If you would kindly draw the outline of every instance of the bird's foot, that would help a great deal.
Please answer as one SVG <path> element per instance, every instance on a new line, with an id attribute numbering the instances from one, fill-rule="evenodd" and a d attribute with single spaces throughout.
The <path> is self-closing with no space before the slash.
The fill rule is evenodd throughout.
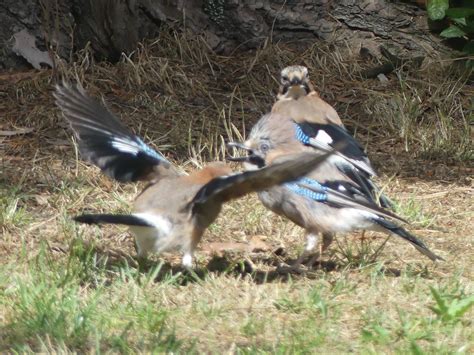
<path id="1" fill-rule="evenodd" d="M 312 269 L 315 264 L 320 260 L 320 253 L 316 253 L 312 255 L 305 254 L 301 255 L 293 264 L 289 265 L 281 265 L 277 268 L 277 272 L 286 273 L 294 273 L 301 274 L 308 271 Z"/>
<path id="2" fill-rule="evenodd" d="M 294 265 L 280 265 L 276 268 L 276 272 L 280 274 L 301 274 L 305 273 L 306 270 L 303 269 L 301 264 L 295 265 L 297 264 L 292 264 Z"/>
<path id="3" fill-rule="evenodd" d="M 321 254 L 319 253 L 315 253 L 317 254 L 312 255 L 309 260 L 304 262 L 303 264 L 309 269 L 312 269 L 317 262 L 321 262 L 320 256 Z"/>

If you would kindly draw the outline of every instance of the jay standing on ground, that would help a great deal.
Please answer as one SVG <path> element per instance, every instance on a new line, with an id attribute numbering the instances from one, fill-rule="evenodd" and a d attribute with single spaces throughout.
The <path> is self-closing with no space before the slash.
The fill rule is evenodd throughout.
<path id="1" fill-rule="evenodd" d="M 308 255 L 312 254 L 318 245 L 322 253 L 331 243 L 335 233 L 347 233 L 359 230 L 372 230 L 396 235 L 408 241 L 418 250 L 432 260 L 442 259 L 427 248 L 423 242 L 392 221 L 403 220 L 391 212 L 378 207 L 376 200 L 383 206 L 390 206 L 389 200 L 383 196 L 378 196 L 378 189 L 371 180 L 375 173 L 367 156 L 360 145 L 345 129 L 336 111 L 319 97 L 308 78 L 307 68 L 300 66 L 290 66 L 281 71 L 281 84 L 278 95 L 278 100 L 274 105 L 271 113 L 262 117 L 252 129 L 248 140 L 243 143 L 230 143 L 230 146 L 245 149 L 248 153 L 247 157 L 230 159 L 244 161 L 247 170 L 264 167 L 266 156 L 276 150 L 292 154 L 310 151 L 316 149 L 331 150 L 334 145 L 344 141 L 346 145 L 310 173 L 296 181 L 276 186 L 258 193 L 259 198 L 266 207 L 278 214 L 286 217 L 307 231 L 306 249 L 291 268 L 297 270 Z M 321 255 L 317 253 L 310 260 L 310 265 Z M 318 238 L 322 234 L 322 243 Z"/>

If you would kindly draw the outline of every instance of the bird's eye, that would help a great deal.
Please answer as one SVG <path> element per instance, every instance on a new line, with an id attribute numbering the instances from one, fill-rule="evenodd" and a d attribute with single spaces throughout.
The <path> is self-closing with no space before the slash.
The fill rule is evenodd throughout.
<path id="1" fill-rule="evenodd" d="M 260 146 L 260 151 L 264 153 L 266 153 L 270 148 L 269 144 L 265 143 L 262 143 Z"/>
<path id="2" fill-rule="evenodd" d="M 282 76 L 281 79 L 283 82 L 288 82 L 289 80 L 288 76 Z"/>

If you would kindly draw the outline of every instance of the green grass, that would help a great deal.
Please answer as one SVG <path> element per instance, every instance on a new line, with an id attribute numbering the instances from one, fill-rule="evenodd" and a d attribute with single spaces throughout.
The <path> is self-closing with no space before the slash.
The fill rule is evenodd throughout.
<path id="1" fill-rule="evenodd" d="M 21 192 L 21 187 L 14 187 L 10 189 L 0 189 L 0 228 L 18 228 L 27 225 L 32 220 L 32 216 L 28 212 L 26 206 L 27 199 L 29 198 L 27 194 Z"/>
<path id="2" fill-rule="evenodd" d="M 176 338 L 172 325 L 167 323 L 169 310 L 162 308 L 156 296 L 162 287 L 174 285 L 176 278 L 170 277 L 163 279 L 161 284 L 150 285 L 156 273 L 155 268 L 149 273 L 142 274 L 127 266 L 107 268 L 106 260 L 97 256 L 91 248 L 86 248 L 79 242 L 75 242 L 67 259 L 53 260 L 44 244 L 32 260 L 19 260 L 28 266 L 27 272 L 19 272 L 14 265 L 7 265 L 0 275 L 1 285 L 0 302 L 5 319 L 2 326 L 2 350 L 33 351 L 41 351 L 47 349 L 65 349 L 79 351 L 94 350 L 99 352 L 104 349 L 119 351 L 145 350 L 162 351 L 170 351 L 183 350 L 193 346 L 189 343 L 183 344 Z"/>
<path id="3" fill-rule="evenodd" d="M 228 349 L 238 353 L 262 352 L 283 353 L 326 351 L 370 353 L 388 352 L 403 353 L 467 353 L 473 344 L 472 317 L 473 296 L 464 287 L 459 275 L 437 281 L 429 280 L 433 276 L 429 271 L 427 277 L 413 276 L 408 271 L 396 278 L 385 273 L 378 264 L 358 271 L 347 269 L 336 274 L 321 274 L 313 280 L 302 278 L 262 285 L 254 284 L 251 274 L 244 279 L 227 274 L 207 273 L 202 279 L 168 272 L 157 278 L 163 264 L 158 264 L 147 271 L 140 271 L 124 263 L 111 264 L 96 252 L 94 246 L 86 247 L 80 239 L 71 242 L 69 255 L 56 259 L 43 243 L 34 257 L 20 256 L 16 263 L 4 265 L 0 273 L 0 307 L 3 320 L 0 332 L 2 336 L 1 350 L 30 351 L 106 351 L 133 352 L 137 351 L 180 352 L 203 350 L 216 351 Z"/>
<path id="4" fill-rule="evenodd" d="M 11 136 L 2 141 L 2 171 L 0 193 L 0 350 L 4 352 L 189 353 L 255 353 L 468 354 L 474 352 L 472 296 L 474 292 L 474 253 L 472 195 L 469 161 L 469 125 L 472 120 L 472 87 L 436 62 L 415 73 L 392 73 L 387 84 L 354 76 L 364 64 L 351 54 L 342 54 L 320 42 L 306 46 L 269 45 L 253 53 L 237 53 L 237 58 L 213 54 L 199 37 L 164 31 L 154 44 L 141 46 L 130 59 L 113 66 L 99 63 L 81 68 L 92 61 L 88 52 L 75 66 L 58 61 L 58 70 L 67 77 L 78 76 L 93 95 L 102 95 L 124 122 L 186 171 L 225 156 L 225 140 L 241 140 L 260 114 L 269 110 L 276 87 L 275 78 L 283 65 L 305 62 L 321 95 L 334 106 L 365 147 L 380 173 L 380 187 L 396 202 L 396 210 L 411 222 L 405 227 L 422 239 L 447 262 L 432 263 L 399 238 L 389 238 L 373 233 L 341 235 L 315 267 L 302 275 L 276 273 L 277 265 L 294 260 L 304 247 L 304 232 L 298 227 L 265 209 L 253 195 L 226 204 L 218 220 L 206 232 L 196 256 L 198 264 L 194 273 L 186 273 L 179 267 L 180 255 L 153 256 L 147 263 L 136 262 L 132 237 L 125 227 L 111 226 L 92 227 L 75 225 L 70 218 L 82 212 L 126 212 L 144 185 L 115 183 L 78 159 L 70 133 L 53 104 L 51 93 L 51 72 L 43 71 L 5 87 L 4 102 L 9 106 L 2 124 L 7 128 L 32 127 L 36 130 L 29 136 Z M 231 245 L 250 242 L 255 236 L 269 247 L 262 251 L 243 251 Z M 218 254 L 204 250 L 215 242 L 228 243 L 230 249 Z"/>

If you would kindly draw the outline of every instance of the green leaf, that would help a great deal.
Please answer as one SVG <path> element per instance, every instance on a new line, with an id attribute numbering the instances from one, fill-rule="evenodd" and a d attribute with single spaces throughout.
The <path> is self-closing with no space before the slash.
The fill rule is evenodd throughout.
<path id="1" fill-rule="evenodd" d="M 465 18 L 469 16 L 474 15 L 474 8 L 450 8 L 445 11 L 445 15 L 451 18 Z"/>
<path id="2" fill-rule="evenodd" d="M 464 27 L 463 25 L 463 30 L 468 33 L 474 34 L 474 16 L 469 16 L 471 17 L 466 18 L 466 23 Z"/>
<path id="3" fill-rule="evenodd" d="M 444 30 L 440 33 L 440 36 L 446 38 L 457 38 L 462 37 L 466 35 L 466 33 L 458 27 L 454 25 L 451 25 L 451 26 Z"/>
<path id="4" fill-rule="evenodd" d="M 463 18 L 455 18 L 454 17 L 453 22 L 459 25 L 461 25 L 461 27 L 466 26 L 467 22 L 466 24 L 466 18 L 462 17 Z"/>
<path id="5" fill-rule="evenodd" d="M 415 341 L 411 341 L 410 344 L 410 349 L 412 354 L 415 355 L 423 355 L 424 353 L 417 343 Z"/>
<path id="6" fill-rule="evenodd" d="M 449 310 L 449 312 L 453 317 L 458 318 L 462 317 L 474 304 L 474 295 L 468 297 L 450 305 Z"/>
<path id="7" fill-rule="evenodd" d="M 446 10 L 449 8 L 449 0 L 428 0 L 427 5 L 427 9 L 429 18 L 432 20 L 439 20 L 444 19 Z"/>

